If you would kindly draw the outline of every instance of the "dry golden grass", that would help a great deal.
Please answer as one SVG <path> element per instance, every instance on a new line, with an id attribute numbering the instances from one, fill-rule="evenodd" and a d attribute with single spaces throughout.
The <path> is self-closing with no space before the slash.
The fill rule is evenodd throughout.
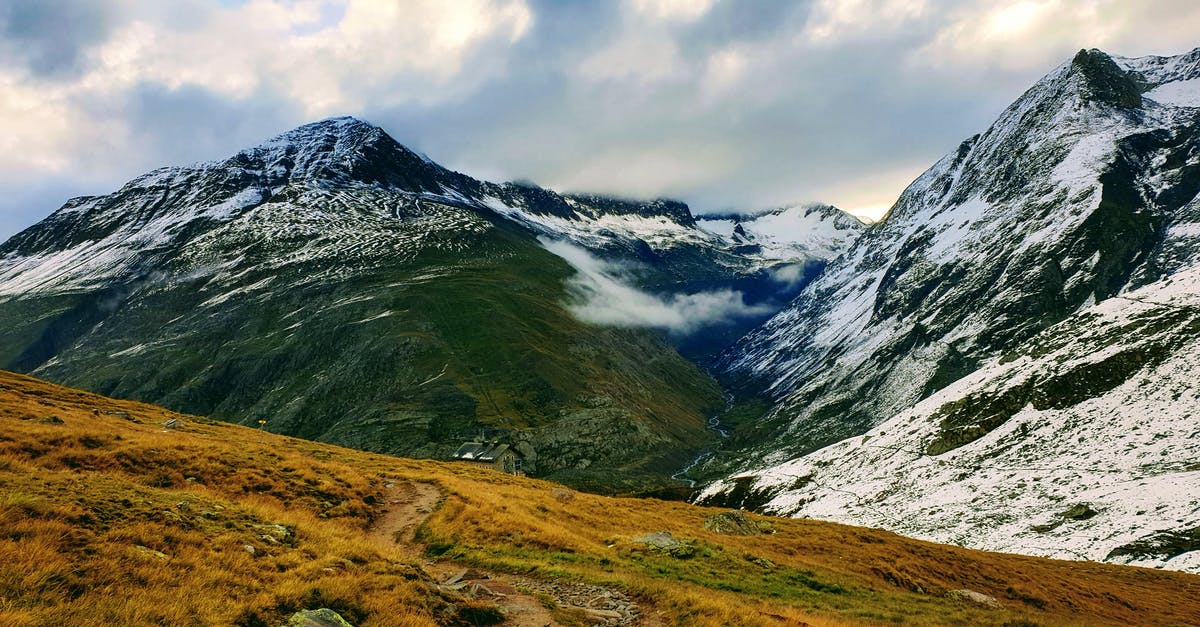
<path id="1" fill-rule="evenodd" d="M 553 484 L 444 463 L 393 458 L 289 438 L 63 388 L 20 375 L 0 374 L 0 624 L 216 624 L 277 625 L 296 608 L 331 607 L 359 625 L 420 625 L 462 622 L 462 601 L 439 591 L 424 572 L 397 554 L 379 550 L 363 533 L 380 514 L 386 482 L 400 480 L 436 482 L 447 498 L 417 532 L 433 556 L 495 570 L 608 585 L 630 592 L 666 624 L 1200 624 L 1200 577 L 1171 572 L 986 553 L 916 541 L 880 531 L 805 520 L 768 519 L 774 535 L 724 536 L 703 529 L 704 519 L 719 510 L 653 500 L 617 499 L 567 491 Z M 673 557 L 631 541 L 653 531 L 666 531 L 690 543 L 691 557 Z M 945 598 L 945 591 L 966 587 L 1000 599 L 1002 609 L 984 609 Z M 176 418 L 179 427 L 165 431 L 160 423 Z"/>

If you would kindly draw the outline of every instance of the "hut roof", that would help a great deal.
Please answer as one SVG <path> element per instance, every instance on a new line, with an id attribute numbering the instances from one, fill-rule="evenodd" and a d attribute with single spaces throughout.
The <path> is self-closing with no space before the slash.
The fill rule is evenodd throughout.
<path id="1" fill-rule="evenodd" d="M 503 444 L 494 442 L 466 442 L 459 447 L 452 457 L 452 459 L 459 460 L 485 462 L 491 462 L 496 460 L 506 451 L 510 448 L 507 444 Z"/>

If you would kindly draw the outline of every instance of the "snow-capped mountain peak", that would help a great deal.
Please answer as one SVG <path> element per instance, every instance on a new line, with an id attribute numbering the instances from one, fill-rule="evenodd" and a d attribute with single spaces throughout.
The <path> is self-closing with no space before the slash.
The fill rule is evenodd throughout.
<path id="1" fill-rule="evenodd" d="M 698 224 L 707 231 L 731 238 L 748 253 L 760 255 L 765 259 L 790 259 L 807 255 L 825 259 L 833 259 L 866 229 L 867 223 L 831 205 L 813 203 L 791 205 L 770 210 L 746 214 L 709 214 L 698 217 Z"/>
<path id="2" fill-rule="evenodd" d="M 1200 47 L 1188 53 L 1175 56 L 1151 56 L 1135 58 L 1113 57 L 1114 61 L 1132 74 L 1139 83 L 1143 92 L 1142 96 L 1164 106 L 1200 107 L 1200 99 L 1196 95 L 1200 90 Z"/>
<path id="3" fill-rule="evenodd" d="M 747 393 L 764 392 L 776 405 L 761 422 L 776 431 L 769 445 L 749 444 L 743 452 L 746 469 L 757 472 L 878 426 L 965 377 L 982 370 L 1056 325 L 1107 300 L 1196 267 L 1200 261 L 1200 180 L 1195 165 L 1200 149 L 1200 109 L 1184 104 L 1200 98 L 1196 51 L 1174 57 L 1114 58 L 1098 50 L 1084 50 L 1037 82 L 1001 114 L 992 125 L 945 156 L 906 189 L 886 218 L 859 238 L 790 304 L 721 358 L 726 375 Z M 1186 429 L 1187 420 L 1163 429 Z M 1069 411 L 1054 419 L 1076 420 Z M 1071 431 L 1057 422 L 1050 430 Z M 777 483 L 778 495 L 792 489 Z"/>

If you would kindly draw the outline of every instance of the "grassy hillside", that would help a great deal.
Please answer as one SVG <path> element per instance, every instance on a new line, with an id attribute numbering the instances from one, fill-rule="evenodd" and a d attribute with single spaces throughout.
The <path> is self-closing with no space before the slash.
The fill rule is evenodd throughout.
<path id="1" fill-rule="evenodd" d="M 705 529 L 705 521 L 722 510 L 651 500 L 621 499 L 574 492 L 558 485 L 445 463 L 402 459 L 315 443 L 64 388 L 12 373 L 0 372 L 0 564 L 0 624 L 209 624 L 278 625 L 298 609 L 332 608 L 356 625 L 484 624 L 499 618 L 492 605 L 508 612 L 518 598 L 537 598 L 558 624 L 586 624 L 588 615 L 569 609 L 564 595 L 524 590 L 512 596 L 470 599 L 439 580 L 450 566 L 471 566 L 521 586 L 582 586 L 627 595 L 639 606 L 642 624 L 1011 624 L 1200 624 L 1200 578 L 1179 573 L 986 553 L 910 540 L 885 532 L 811 521 L 752 517 L 769 535 L 729 535 Z M 395 534 L 399 544 L 380 543 L 397 523 L 393 491 L 407 484 L 440 494 L 427 518 L 410 520 L 416 531 Z M 946 596 L 956 589 L 972 589 L 999 601 L 993 609 Z M 635 539 L 662 530 L 681 542 L 670 550 L 657 550 Z"/>
<path id="2" fill-rule="evenodd" d="M 0 299 L 0 327 L 11 322 L 12 332 L 0 341 L 0 365 L 68 385 L 249 425 L 265 420 L 268 431 L 374 451 L 416 457 L 443 457 L 484 428 L 519 432 L 534 450 L 536 474 L 593 490 L 627 493 L 671 483 L 668 478 L 714 438 L 704 423 L 723 403 L 717 383 L 650 331 L 598 327 L 578 321 L 564 306 L 564 281 L 574 271 L 526 232 L 500 219 L 493 224 L 465 209 L 439 208 L 474 228 L 429 234 L 418 252 L 410 253 L 413 225 L 371 214 L 357 218 L 378 231 L 371 255 L 321 257 L 276 268 L 300 243 L 277 239 L 261 242 L 261 215 L 243 239 L 230 236 L 216 259 L 240 259 L 217 280 L 194 269 L 210 259 L 154 261 L 159 277 L 130 285 L 121 293 Z"/>

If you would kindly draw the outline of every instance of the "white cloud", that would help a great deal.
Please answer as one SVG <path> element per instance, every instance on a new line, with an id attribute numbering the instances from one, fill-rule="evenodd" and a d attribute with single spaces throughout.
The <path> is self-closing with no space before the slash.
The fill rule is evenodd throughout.
<path id="1" fill-rule="evenodd" d="M 454 89 L 453 82 L 462 75 L 474 53 L 491 42 L 506 46 L 522 38 L 528 31 L 534 19 L 530 8 L 521 0 L 465 0 L 453 2 L 422 0 L 400 3 L 357 0 L 349 5 L 342 20 L 336 27 L 289 38 L 287 47 L 273 56 L 290 95 L 305 104 L 311 114 L 327 114 L 339 109 L 358 105 L 366 97 L 390 99 L 394 101 L 415 100 L 436 101 Z M 419 81 L 420 89 L 383 92 L 373 89 L 371 85 L 394 83 L 407 75 Z M 488 78 L 497 70 L 484 58 L 471 67 L 470 83 Z"/>
<path id="2" fill-rule="evenodd" d="M 908 23 L 925 15 L 930 9 L 928 0 L 818 0 L 814 5 L 812 17 L 804 33 L 808 40 L 815 42 L 830 42 L 859 37 L 865 34 L 883 30 L 895 32 L 905 29 Z"/>
<path id="3" fill-rule="evenodd" d="M 578 75 L 586 80 L 600 82 L 630 80 L 640 83 L 651 83 L 664 80 L 679 80 L 685 67 L 673 40 L 651 33 L 638 33 L 599 50 L 582 60 L 578 66 Z"/>
<path id="4" fill-rule="evenodd" d="M 1102 8 L 1111 2 L 1097 1 L 1023 0 L 1010 3 L 968 5 L 952 13 L 952 20 L 924 46 L 912 53 L 911 60 L 919 64 L 937 66 L 991 66 L 1009 69 L 1045 69 L 1049 60 L 1066 61 L 1062 57 L 1069 51 L 1084 47 L 1103 47 L 1123 25 L 1122 21 L 1107 19 Z"/>
<path id="5" fill-rule="evenodd" d="M 949 11 L 945 23 L 925 45 L 913 51 L 909 60 L 917 64 L 936 67 L 989 68 L 1043 72 L 1081 48 L 1099 48 L 1118 55 L 1175 54 L 1188 51 L 1200 43 L 1196 26 L 1200 21 L 1200 3 L 1184 0 L 1131 1 L 1127 0 L 1019 0 L 1007 2 L 979 2 L 962 4 Z"/>
<path id="6" fill-rule="evenodd" d="M 585 250 L 564 241 L 539 238 L 546 249 L 567 261 L 578 272 L 568 282 L 567 286 L 575 300 L 567 304 L 573 315 L 586 322 L 605 326 L 657 328 L 678 334 L 689 334 L 707 326 L 735 320 L 742 317 L 770 314 L 772 309 L 765 305 L 747 305 L 741 292 L 726 289 L 715 291 L 657 296 L 631 286 L 622 266 L 598 259 Z"/>
<path id="7" fill-rule="evenodd" d="M 12 175 L 28 169 L 54 170 L 65 166 L 69 161 L 70 141 L 75 127 L 81 121 L 74 118 L 71 110 L 45 91 L 23 83 L 14 76 L 0 74 L 0 120 L 20 121 L 19 124 L 5 123 L 0 131 L 0 175 Z"/>
<path id="8" fill-rule="evenodd" d="M 626 5 L 636 16 L 658 21 L 675 22 L 692 22 L 706 14 L 713 6 L 716 0 L 627 0 Z"/>
<path id="9" fill-rule="evenodd" d="M 746 75 L 751 61 L 750 56 L 743 48 L 732 46 L 721 49 L 710 55 L 707 60 L 701 85 L 702 93 L 708 101 L 727 95 L 731 90 L 735 89 Z"/>

